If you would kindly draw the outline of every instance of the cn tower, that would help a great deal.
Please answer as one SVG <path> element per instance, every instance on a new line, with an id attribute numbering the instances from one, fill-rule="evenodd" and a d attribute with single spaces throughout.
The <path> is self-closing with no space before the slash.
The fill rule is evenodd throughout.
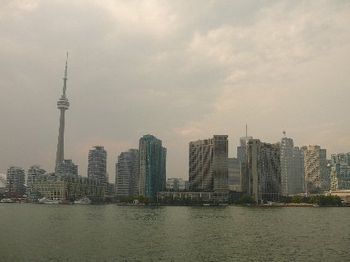
<path id="1" fill-rule="evenodd" d="M 66 96 L 67 82 L 67 70 L 68 56 L 68 52 L 67 52 L 65 68 L 64 72 L 63 85 L 63 92 L 60 98 L 57 103 L 57 107 L 60 111 L 60 116 L 59 131 L 57 148 L 56 157 L 55 172 L 57 172 L 57 169 L 59 165 L 63 162 L 64 158 L 64 140 L 65 120 L 65 111 L 68 110 L 70 104 Z"/>

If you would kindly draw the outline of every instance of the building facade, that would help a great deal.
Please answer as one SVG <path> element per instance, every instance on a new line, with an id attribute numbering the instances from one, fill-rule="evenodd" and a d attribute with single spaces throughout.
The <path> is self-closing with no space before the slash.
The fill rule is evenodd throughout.
<path id="1" fill-rule="evenodd" d="M 342 190 L 350 190 L 350 153 L 343 153 L 339 154 L 332 154 L 331 157 L 331 190 L 335 191 Z"/>
<path id="2" fill-rule="evenodd" d="M 229 190 L 234 191 L 240 192 L 241 190 L 241 171 L 240 164 L 238 158 L 228 158 L 228 186 Z"/>
<path id="3" fill-rule="evenodd" d="M 216 191 L 228 191 L 228 135 L 214 135 L 214 138 L 189 142 L 189 185 L 191 191 L 205 192 Z"/>
<path id="4" fill-rule="evenodd" d="M 40 179 L 40 176 L 44 175 L 46 172 L 47 171 L 41 168 L 41 167 L 37 165 L 34 165 L 30 167 L 27 172 L 27 194 L 29 198 L 37 197 L 34 194 L 33 190 L 33 186 L 38 179 Z"/>
<path id="5" fill-rule="evenodd" d="M 305 152 L 304 164 L 305 174 L 305 187 L 306 193 L 319 193 L 330 189 L 330 179 L 328 176 L 327 168 L 326 149 L 322 149 L 319 145 L 309 145 Z"/>
<path id="6" fill-rule="evenodd" d="M 168 178 L 166 182 L 166 190 L 169 191 L 175 192 L 182 191 L 187 191 L 189 189 L 188 186 L 188 181 L 184 180 L 181 178 Z"/>
<path id="7" fill-rule="evenodd" d="M 103 184 L 107 185 L 108 182 L 107 177 L 107 153 L 103 146 L 95 146 L 94 148 L 89 151 L 88 160 L 88 178 L 94 179 L 98 180 L 101 184 Z"/>
<path id="8" fill-rule="evenodd" d="M 179 191 L 164 191 L 162 192 L 158 192 L 157 197 L 157 202 L 165 204 L 173 204 L 188 205 L 205 204 L 203 203 L 214 204 L 227 203 L 229 199 L 229 191 L 221 192 L 201 192 Z"/>
<path id="9" fill-rule="evenodd" d="M 282 195 L 286 196 L 298 194 L 304 192 L 303 188 L 304 174 L 304 166 L 303 153 L 298 147 L 294 147 L 293 139 L 291 138 L 283 137 L 280 144 L 281 148 L 281 185 Z"/>
<path id="10" fill-rule="evenodd" d="M 139 164 L 140 162 L 139 171 L 139 195 L 146 197 L 152 200 L 155 200 L 157 196 L 157 192 L 164 191 L 166 187 L 166 156 L 167 152 L 165 147 L 162 146 L 162 141 L 152 135 L 145 135 L 139 139 Z"/>
<path id="11" fill-rule="evenodd" d="M 295 194 L 304 193 L 305 191 L 305 181 L 304 160 L 304 150 L 298 147 L 294 147 L 293 152 L 293 169 L 295 173 L 295 176 L 293 176 L 292 185 L 294 186 L 290 188 L 290 190 L 291 194 Z"/>
<path id="12" fill-rule="evenodd" d="M 63 175 L 74 176 L 78 176 L 78 165 L 75 165 L 73 161 L 70 159 L 66 159 L 59 163 L 56 170 L 57 175 Z"/>
<path id="13" fill-rule="evenodd" d="M 281 177 L 280 146 L 277 144 L 262 143 L 259 139 L 250 139 L 247 145 L 247 164 L 246 175 L 245 173 L 247 183 L 244 184 L 243 192 L 248 195 L 254 198 L 257 203 L 260 203 L 264 201 L 278 201 L 281 195 Z"/>
<path id="14" fill-rule="evenodd" d="M 3 197 L 5 195 L 6 189 L 6 174 L 4 174 L 0 173 L 0 197 Z"/>
<path id="15" fill-rule="evenodd" d="M 240 138 L 240 143 L 238 147 L 237 148 L 237 157 L 239 165 L 240 171 L 240 175 L 241 191 L 243 191 L 243 188 L 247 188 L 248 184 L 247 177 L 245 174 L 247 173 L 247 147 L 248 141 L 252 140 L 253 138 L 252 136 L 248 136 L 246 131 L 246 136 Z"/>
<path id="16" fill-rule="evenodd" d="M 12 166 L 12 167 L 8 168 L 7 172 L 6 181 L 6 195 L 11 198 L 23 197 L 23 194 L 24 196 L 26 192 L 25 183 L 25 173 L 24 169 L 20 167 L 16 167 Z"/>
<path id="17" fill-rule="evenodd" d="M 131 149 L 126 152 L 122 152 L 118 157 L 118 160 L 116 164 L 116 179 L 115 177 L 116 185 L 116 194 L 118 198 L 124 198 L 132 196 L 138 196 L 139 168 L 139 151 L 136 149 Z"/>
<path id="18" fill-rule="evenodd" d="M 78 176 L 58 175 L 54 174 L 46 174 L 38 176 L 32 186 L 32 191 L 34 196 L 37 196 L 36 200 L 43 197 L 50 199 L 64 201 L 71 201 L 78 200 L 84 197 L 87 197 L 94 202 L 100 202 L 105 199 L 106 185 L 101 183 L 98 179 L 84 177 Z"/>
<path id="19" fill-rule="evenodd" d="M 237 158 L 240 165 L 246 161 L 246 158 L 247 144 L 249 140 L 253 139 L 253 137 L 251 136 L 240 137 L 240 144 L 237 148 Z"/>

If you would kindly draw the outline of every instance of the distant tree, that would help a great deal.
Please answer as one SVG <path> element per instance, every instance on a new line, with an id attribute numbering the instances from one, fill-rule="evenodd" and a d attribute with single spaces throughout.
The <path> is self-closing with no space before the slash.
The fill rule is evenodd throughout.
<path id="1" fill-rule="evenodd" d="M 302 203 L 303 201 L 303 197 L 301 196 L 293 196 L 291 200 L 292 203 Z"/>
<path id="2" fill-rule="evenodd" d="M 245 195 L 241 197 L 240 197 L 238 201 L 235 203 L 238 204 L 242 205 L 247 204 L 256 204 L 256 202 L 251 196 Z"/>
<path id="3" fill-rule="evenodd" d="M 285 203 L 289 203 L 293 202 L 293 198 L 289 196 L 281 196 L 279 202 Z"/>
<path id="4" fill-rule="evenodd" d="M 319 195 L 318 204 L 321 206 L 342 206 L 342 204 L 341 200 L 339 196 L 325 196 L 321 195 L 320 197 Z"/>

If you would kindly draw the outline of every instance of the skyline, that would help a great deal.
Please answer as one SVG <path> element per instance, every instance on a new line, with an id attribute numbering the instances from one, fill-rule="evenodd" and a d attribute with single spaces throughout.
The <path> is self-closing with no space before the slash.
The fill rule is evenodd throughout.
<path id="1" fill-rule="evenodd" d="M 47 170 L 54 170 L 54 164 L 58 125 L 56 101 L 62 90 L 61 81 L 66 49 L 70 54 L 70 73 L 68 95 L 72 105 L 66 118 L 65 155 L 79 165 L 80 174 L 86 176 L 88 152 L 94 145 L 103 145 L 108 153 L 108 176 L 114 180 L 114 166 L 119 154 L 131 148 L 138 148 L 138 138 L 149 133 L 160 138 L 168 149 L 167 177 L 188 178 L 188 143 L 194 140 L 205 139 L 215 134 L 229 135 L 229 156 L 235 156 L 239 138 L 245 135 L 245 123 L 249 125 L 249 135 L 271 143 L 280 141 L 284 129 L 298 146 L 316 144 L 327 149 L 327 155 L 350 151 L 350 124 L 346 123 L 347 115 L 347 101 L 350 96 L 349 83 L 350 30 L 347 25 L 350 20 L 350 5 L 341 1 L 301 2 L 234 2 L 177 2 L 141 1 L 139 5 L 133 2 L 106 1 L 104 7 L 96 1 L 78 1 L 74 4 L 60 1 L 45 2 L 41 1 L 6 1 L 0 4 L 1 56 L 0 86 L 2 91 L 0 102 L 1 135 L 0 140 L 0 172 L 4 174 L 11 164 L 26 168 L 37 163 Z M 198 11 L 190 17 L 191 9 Z"/>

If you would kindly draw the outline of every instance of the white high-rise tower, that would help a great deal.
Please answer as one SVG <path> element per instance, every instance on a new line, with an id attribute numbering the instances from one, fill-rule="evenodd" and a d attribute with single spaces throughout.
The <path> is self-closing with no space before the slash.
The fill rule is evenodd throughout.
<path id="1" fill-rule="evenodd" d="M 57 171 L 57 166 L 58 168 L 59 164 L 63 162 L 64 158 L 64 139 L 65 119 L 65 111 L 68 110 L 70 104 L 66 96 L 67 82 L 67 70 L 68 54 L 67 52 L 67 57 L 65 67 L 63 82 L 63 92 L 60 99 L 58 100 L 57 105 L 57 106 L 60 111 L 60 118 L 59 131 L 57 149 L 56 156 L 56 160 L 55 171 Z"/>

